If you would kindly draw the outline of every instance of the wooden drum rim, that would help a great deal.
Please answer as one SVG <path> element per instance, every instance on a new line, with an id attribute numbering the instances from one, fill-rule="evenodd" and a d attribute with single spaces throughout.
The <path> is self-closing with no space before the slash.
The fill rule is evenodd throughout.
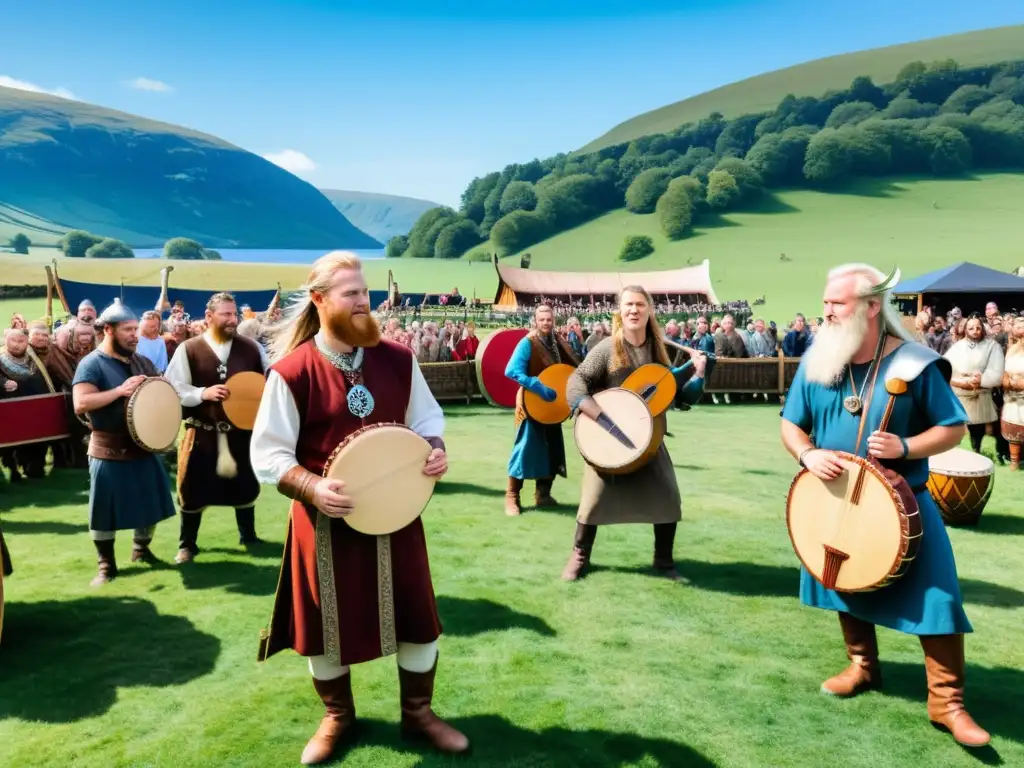
<path id="1" fill-rule="evenodd" d="M 632 459 L 620 465 L 611 467 L 595 463 L 587 454 L 582 446 L 579 433 L 581 418 L 589 418 L 582 414 L 578 416 L 574 424 L 574 440 L 584 461 L 598 473 L 612 475 L 620 475 L 629 474 L 647 464 L 656 454 L 660 447 L 660 443 L 664 436 L 663 431 L 660 439 L 658 433 L 657 418 L 647 410 L 651 427 L 644 449 L 637 448 L 637 455 Z M 612 391 L 625 393 L 634 398 L 647 407 L 640 395 L 630 390 L 620 387 L 612 387 L 597 393 L 593 396 L 595 400 L 603 393 Z"/>

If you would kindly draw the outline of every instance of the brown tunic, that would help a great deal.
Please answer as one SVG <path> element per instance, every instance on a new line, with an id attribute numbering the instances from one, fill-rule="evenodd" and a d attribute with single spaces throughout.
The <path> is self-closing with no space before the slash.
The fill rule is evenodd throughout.
<path id="1" fill-rule="evenodd" d="M 178 450 L 177 492 L 179 506 L 183 511 L 198 512 L 209 506 L 222 506 L 242 509 L 254 507 L 260 492 L 259 483 L 252 469 L 250 457 L 251 432 L 238 429 L 229 424 L 220 402 L 204 401 L 198 406 L 182 408 L 187 430 Z M 184 342 L 193 387 L 207 387 L 222 384 L 234 374 L 247 371 L 263 373 L 262 361 L 256 342 L 238 335 L 233 339 L 225 370 L 218 370 L 222 362 L 201 335 Z M 219 430 L 225 430 L 228 448 L 237 468 L 237 474 L 230 479 L 217 475 Z"/>
<path id="2" fill-rule="evenodd" d="M 391 535 L 373 536 L 356 531 L 343 520 L 327 517 L 314 508 L 293 500 L 272 619 L 260 642 L 260 661 L 288 647 L 303 656 L 325 655 L 329 661 L 346 666 L 397 653 L 398 643 L 426 644 L 437 640 L 442 630 L 433 590 L 423 525 L 421 518 Z M 342 372 L 326 361 L 311 339 L 271 366 L 288 385 L 300 417 L 301 428 L 296 449 L 298 464 L 320 476 L 332 452 L 343 440 L 366 424 L 391 422 L 404 423 L 412 388 L 412 354 L 408 349 L 387 341 L 365 351 L 362 367 L 363 383 L 375 400 L 374 410 L 363 420 L 352 415 L 347 404 L 348 387 Z"/>
<path id="3" fill-rule="evenodd" d="M 673 466 L 667 449 L 663 442 L 654 458 L 638 470 L 628 475 L 609 475 L 601 473 L 585 462 L 580 503 L 577 518 L 578 522 L 590 525 L 633 523 L 656 524 L 678 522 L 681 518 L 681 500 Z M 611 372 L 612 338 L 605 338 L 591 351 L 570 378 L 567 390 L 569 403 L 575 403 L 584 396 L 620 386 L 633 371 L 655 359 L 651 339 L 641 348 L 625 343 L 630 365 L 626 368 Z M 667 420 L 663 413 L 658 419 Z"/>

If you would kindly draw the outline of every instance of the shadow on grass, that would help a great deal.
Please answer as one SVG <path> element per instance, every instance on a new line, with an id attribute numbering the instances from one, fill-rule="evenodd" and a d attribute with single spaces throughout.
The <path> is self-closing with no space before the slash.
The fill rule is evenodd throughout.
<path id="1" fill-rule="evenodd" d="M 445 634 L 458 637 L 467 637 L 494 631 L 510 629 L 522 629 L 547 637 L 554 637 L 557 633 L 548 623 L 539 617 L 517 611 L 502 604 L 484 599 L 469 599 L 439 595 L 436 599 Z"/>
<path id="2" fill-rule="evenodd" d="M 586 766 L 596 768 L 615 768 L 640 764 L 663 767 L 712 768 L 716 764 L 684 743 L 594 729 L 585 730 L 556 727 L 537 731 L 524 729 L 497 715 L 480 715 L 461 718 L 452 717 L 439 702 L 439 714 L 468 737 L 473 747 L 471 762 L 477 766 Z M 418 768 L 452 765 L 452 759 L 433 752 L 427 747 L 414 747 L 400 740 L 395 724 L 372 720 L 360 720 L 361 728 L 355 741 L 332 761 L 332 765 L 341 765 L 346 755 L 367 746 L 384 747 L 412 755 L 422 755 L 414 765 Z"/>
<path id="3" fill-rule="evenodd" d="M 118 688 L 142 686 L 164 687 L 184 685 L 211 672 L 221 651 L 220 639 L 197 630 L 186 618 L 159 614 L 152 602 L 134 598 L 89 597 L 69 601 L 8 604 L 0 656 L 0 717 L 55 723 L 68 723 L 105 714 L 116 701 Z"/>
<path id="4" fill-rule="evenodd" d="M 770 566 L 744 562 L 714 563 L 686 560 L 676 557 L 676 569 L 690 584 L 690 588 L 727 593 L 741 596 L 774 597 L 786 597 L 797 598 L 799 593 L 799 570 L 794 567 Z M 665 579 L 649 565 L 634 567 L 604 566 L 599 563 L 600 553 L 597 543 L 589 569 L 589 573 L 613 572 L 643 575 L 658 579 Z"/>
<path id="5" fill-rule="evenodd" d="M 1014 588 L 988 582 L 971 579 L 959 578 L 960 586 L 965 602 L 1001 608 L 1017 608 L 1024 607 L 1024 592 Z"/>
<path id="6" fill-rule="evenodd" d="M 203 561 L 201 552 L 199 557 L 192 562 L 176 567 L 181 576 L 184 588 L 189 590 L 222 589 L 231 593 L 252 596 L 265 596 L 275 594 L 280 569 L 279 565 L 265 565 L 231 560 Z"/>
<path id="7" fill-rule="evenodd" d="M 0 524 L 7 534 L 21 535 L 44 534 L 67 535 L 88 533 L 88 526 L 85 521 L 80 524 L 52 521 L 36 521 L 20 519 L 13 519 L 7 517 Z"/>
<path id="8" fill-rule="evenodd" d="M 451 481 L 443 479 L 435 485 L 435 494 L 441 495 L 464 494 L 462 493 L 489 496 L 504 496 L 505 492 L 503 489 L 487 486 L 469 482 L 457 481 Z"/>
<path id="9" fill-rule="evenodd" d="M 51 508 L 65 506 L 81 506 L 84 511 L 88 504 L 89 493 L 88 474 L 85 470 L 62 470 L 59 474 L 35 479 L 26 479 L 16 483 L 11 483 L 7 480 L 0 479 L 0 508 L 4 509 L 6 517 L 12 510 L 29 511 L 33 508 Z"/>
<path id="10" fill-rule="evenodd" d="M 704 466 L 685 464 L 673 463 L 673 468 L 688 471 L 707 471 L 711 468 Z"/>
<path id="11" fill-rule="evenodd" d="M 979 519 L 977 525 L 972 528 L 975 532 L 990 534 L 1020 535 L 1024 536 L 1024 517 L 999 514 L 983 515 Z"/>
<path id="12" fill-rule="evenodd" d="M 1007 667 L 988 668 L 970 665 L 970 640 L 968 640 L 965 697 L 965 705 L 979 725 L 994 735 L 1024 745 L 1024 731 L 1021 727 L 1020 693 L 1024 688 L 1024 670 Z M 926 717 L 924 710 L 927 699 L 927 685 L 923 658 L 920 664 L 882 661 L 884 685 L 881 695 L 889 695 L 922 703 L 922 717 Z M 987 763 L 1000 762 L 988 758 L 995 758 L 994 750 L 970 750 L 970 754 Z"/>

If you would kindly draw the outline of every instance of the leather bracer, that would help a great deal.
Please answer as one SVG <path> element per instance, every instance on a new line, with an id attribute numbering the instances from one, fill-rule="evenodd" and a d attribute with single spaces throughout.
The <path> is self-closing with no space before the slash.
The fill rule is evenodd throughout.
<path id="1" fill-rule="evenodd" d="M 446 447 L 444 442 L 442 438 L 438 437 L 428 437 L 425 438 L 430 445 L 432 449 L 439 449 L 446 452 Z"/>
<path id="2" fill-rule="evenodd" d="M 312 507 L 316 487 L 321 478 L 317 475 L 301 466 L 297 465 L 283 475 L 277 485 L 277 489 L 282 495 Z"/>

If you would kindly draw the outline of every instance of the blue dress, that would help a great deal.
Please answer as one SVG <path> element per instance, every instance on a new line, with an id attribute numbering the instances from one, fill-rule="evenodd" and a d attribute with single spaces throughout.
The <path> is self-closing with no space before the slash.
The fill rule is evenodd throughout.
<path id="1" fill-rule="evenodd" d="M 514 443 L 508 464 L 508 476 L 519 479 L 553 478 L 556 474 L 566 477 L 564 440 L 561 425 L 544 425 L 526 417 L 518 424 Z M 514 350 L 504 374 L 526 390 L 539 394 L 546 388 L 537 377 L 528 376 L 532 347 L 529 336 L 520 340 Z"/>
<path id="2" fill-rule="evenodd" d="M 149 527 L 175 516 L 175 512 L 167 473 L 159 456 L 150 454 L 138 459 L 125 462 L 88 457 L 90 480 L 89 517 L 90 530 L 106 532 Z M 94 350 L 79 362 L 72 384 L 90 383 L 101 391 L 108 391 L 119 386 L 132 375 L 129 365 L 98 350 Z M 125 398 L 119 398 L 110 404 L 88 414 L 94 429 L 111 432 L 126 432 Z"/>
<path id="3" fill-rule="evenodd" d="M 871 593 L 840 593 L 825 588 L 801 565 L 800 598 L 805 605 L 849 613 L 862 620 L 913 635 L 941 635 L 973 632 L 964 610 L 952 547 L 940 514 L 926 486 L 929 472 L 928 459 L 908 460 L 885 460 L 884 464 L 904 476 L 919 504 L 923 533 L 918 554 L 906 573 L 896 582 Z M 783 417 L 811 436 L 816 448 L 853 452 L 861 416 L 848 413 L 843 406 L 843 399 L 851 393 L 848 377 L 844 386 L 831 387 L 807 381 L 802 363 L 787 395 Z M 954 426 L 968 423 L 967 415 L 935 361 L 931 361 L 909 384 L 908 395 L 898 396 L 887 431 L 908 439 L 936 426 Z M 888 399 L 884 383 L 900 346 L 882 360 L 858 456 L 867 456 L 867 437 L 880 424 Z M 859 392 L 870 364 L 852 366 L 853 377 Z"/>

